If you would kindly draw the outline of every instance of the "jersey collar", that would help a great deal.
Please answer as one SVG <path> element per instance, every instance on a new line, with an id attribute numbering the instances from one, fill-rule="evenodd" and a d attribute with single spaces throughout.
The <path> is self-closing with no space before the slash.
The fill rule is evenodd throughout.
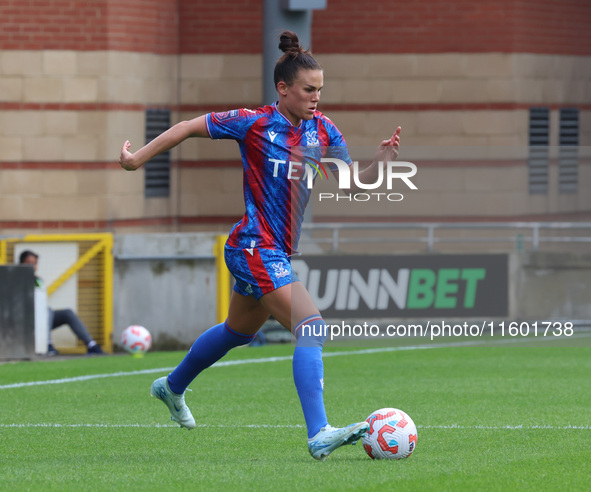
<path id="1" fill-rule="evenodd" d="M 292 127 L 297 130 L 301 129 L 303 124 L 304 120 L 301 121 L 299 126 L 296 127 L 285 115 L 278 110 L 278 101 L 276 101 L 272 106 L 279 115 Z"/>

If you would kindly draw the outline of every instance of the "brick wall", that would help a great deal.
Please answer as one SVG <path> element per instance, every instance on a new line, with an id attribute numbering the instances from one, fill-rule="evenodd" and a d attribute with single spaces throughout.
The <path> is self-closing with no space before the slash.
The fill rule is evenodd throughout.
<path id="1" fill-rule="evenodd" d="M 336 2 L 329 0 L 327 10 L 314 12 L 313 50 L 318 53 L 381 53 L 514 52 L 591 55 L 591 37 L 588 27 L 591 22 L 591 3 L 587 0 L 567 0 L 559 2 L 549 2 L 542 0 L 498 0 L 494 2 L 476 2 L 472 0 L 451 0 L 444 2 L 432 0 L 410 0 L 403 2 L 375 0 L 343 0 Z"/>
<path id="2" fill-rule="evenodd" d="M 108 50 L 146 52 L 161 54 L 167 54 L 178 53 L 179 47 L 179 39 L 178 35 L 179 25 L 179 13 L 178 6 L 179 0 L 107 0 L 107 13 L 106 24 L 109 33 Z"/>
<path id="3" fill-rule="evenodd" d="M 90 2 L 83 0 L 66 1 L 62 0 L 40 0 L 36 1 L 8 0 L 1 0 L 0 5 L 0 17 L 2 24 L 0 31 L 0 45 L 4 50 L 15 49 L 27 50 L 50 49 L 104 49 L 107 45 L 108 32 L 105 24 L 107 0 L 97 0 Z"/>
<path id="4" fill-rule="evenodd" d="M 0 0 L 0 18 L 2 25 L 0 32 L 0 47 L 5 50 L 76 50 L 80 51 L 101 50 L 133 51 L 166 54 L 178 53 L 178 0 L 16 0 Z"/>
<path id="5" fill-rule="evenodd" d="M 195 53 L 234 53 L 249 54 L 260 53 L 262 49 L 262 0 L 179 0 L 180 26 L 180 49 L 182 54 Z"/>
<path id="6" fill-rule="evenodd" d="M 329 0 L 327 10 L 314 12 L 312 45 L 315 53 L 378 53 L 511 52 L 584 55 L 591 55 L 591 3 L 587 0 L 564 0 L 560 2 L 549 2 L 542 0 L 498 0 L 494 2 L 475 2 L 471 0 L 450 0 L 444 3 L 433 0 L 409 0 L 404 3 L 380 0 Z M 0 17 L 3 25 L 0 34 L 0 46 L 4 49 L 118 50 L 160 53 L 238 53 L 247 54 L 260 53 L 262 44 L 262 0 L 256 0 L 98 0 L 0 0 Z"/>
<path id="7" fill-rule="evenodd" d="M 441 53 L 449 52 L 474 53 L 503 52 L 591 55 L 591 35 L 588 28 L 591 22 L 591 3 L 587 0 L 569 0 L 558 2 L 549 2 L 542 0 L 499 0 L 495 2 L 475 2 L 471 0 L 450 0 L 444 3 L 433 0 L 410 0 L 402 3 L 391 0 L 328 0 L 326 10 L 314 11 L 312 47 L 315 53 Z M 182 0 L 180 5 L 181 21 L 181 53 L 259 53 L 262 45 L 262 1 L 250 0 L 222 0 L 215 2 Z"/>

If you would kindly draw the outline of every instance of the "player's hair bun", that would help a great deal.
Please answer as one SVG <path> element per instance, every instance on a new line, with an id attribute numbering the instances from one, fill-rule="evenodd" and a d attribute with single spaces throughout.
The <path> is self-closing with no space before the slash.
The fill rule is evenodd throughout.
<path id="1" fill-rule="evenodd" d="M 297 34 L 291 31 L 284 31 L 280 36 L 279 49 L 283 52 L 287 54 L 296 54 L 304 51 L 299 42 Z"/>
<path id="2" fill-rule="evenodd" d="M 300 44 L 297 34 L 291 31 L 284 31 L 280 36 L 279 49 L 284 53 L 277 62 L 274 71 L 274 76 L 275 88 L 280 81 L 284 81 L 287 85 L 291 85 L 296 78 L 299 69 L 314 70 L 320 70 L 322 69 L 311 53 L 303 48 Z"/>

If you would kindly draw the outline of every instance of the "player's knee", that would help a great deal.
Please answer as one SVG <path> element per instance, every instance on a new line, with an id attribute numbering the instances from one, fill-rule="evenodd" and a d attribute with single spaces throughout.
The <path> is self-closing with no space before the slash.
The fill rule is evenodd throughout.
<path id="1" fill-rule="evenodd" d="M 234 330 L 228 325 L 227 321 L 220 325 L 220 330 L 226 337 L 230 346 L 236 347 L 241 345 L 245 345 L 249 343 L 254 339 L 255 335 L 241 333 Z"/>
<path id="2" fill-rule="evenodd" d="M 327 336 L 327 325 L 319 315 L 303 319 L 296 327 L 294 331 L 297 346 L 322 347 Z"/>

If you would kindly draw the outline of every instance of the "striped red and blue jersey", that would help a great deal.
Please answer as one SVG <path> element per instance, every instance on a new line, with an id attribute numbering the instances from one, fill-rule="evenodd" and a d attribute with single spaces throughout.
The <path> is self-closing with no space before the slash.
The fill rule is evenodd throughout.
<path id="1" fill-rule="evenodd" d="M 238 141 L 243 165 L 243 190 L 246 210 L 244 216 L 231 230 L 227 244 L 230 248 L 265 248 L 283 251 L 290 255 L 296 252 L 305 208 L 311 195 L 305 171 L 317 173 L 323 167 L 302 165 L 302 161 L 319 163 L 322 157 L 332 157 L 340 159 L 348 164 L 352 162 L 342 135 L 333 122 L 317 110 L 312 119 L 302 121 L 299 127 L 295 127 L 284 115 L 279 112 L 275 103 L 255 110 L 243 109 L 207 114 L 206 119 L 207 129 L 212 139 L 232 139 Z"/>

